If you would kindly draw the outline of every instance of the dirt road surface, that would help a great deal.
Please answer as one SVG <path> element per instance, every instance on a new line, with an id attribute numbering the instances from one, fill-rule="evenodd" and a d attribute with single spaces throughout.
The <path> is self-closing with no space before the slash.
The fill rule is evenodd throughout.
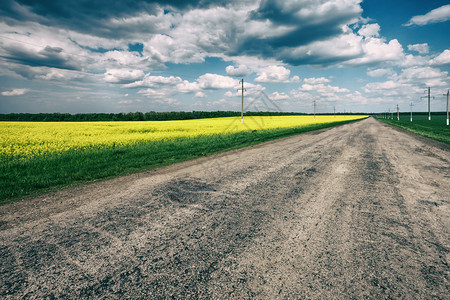
<path id="1" fill-rule="evenodd" d="M 450 150 L 448 146 L 409 134 L 369 118 L 362 121 L 316 132 L 286 138 L 247 148 L 179 164 L 152 171 L 69 189 L 0 207 L 0 296 L 7 299 L 26 298 L 42 298 L 156 299 L 160 298 L 265 299 L 362 299 L 449 299 L 450 225 Z"/>

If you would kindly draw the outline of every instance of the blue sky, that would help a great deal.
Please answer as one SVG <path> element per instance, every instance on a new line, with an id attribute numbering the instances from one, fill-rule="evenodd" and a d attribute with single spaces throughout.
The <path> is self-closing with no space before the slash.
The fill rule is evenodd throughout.
<path id="1" fill-rule="evenodd" d="M 445 111 L 445 93 L 450 87 L 450 1 L 423 0 L 324 0 L 222 1 L 202 0 L 194 1 L 172 0 L 142 1 L 132 0 L 118 1 L 100 0 L 92 1 L 70 0 L 61 1 L 3 0 L 0 11 L 0 113 L 23 112 L 59 112 L 63 113 L 106 112 L 222 110 L 240 110 L 239 80 L 244 78 L 246 110 L 272 110 L 312 112 L 315 100 L 318 112 L 346 111 L 359 112 L 381 112 L 398 106 L 405 112 L 413 102 L 415 112 L 427 110 L 424 91 L 429 86 L 433 95 L 432 110 Z"/>

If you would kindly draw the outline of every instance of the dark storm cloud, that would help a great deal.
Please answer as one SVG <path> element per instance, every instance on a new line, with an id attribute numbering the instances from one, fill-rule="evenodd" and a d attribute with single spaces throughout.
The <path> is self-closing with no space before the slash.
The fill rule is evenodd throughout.
<path id="1" fill-rule="evenodd" d="M 235 54 L 242 53 L 252 55 L 261 54 L 264 58 L 276 57 L 278 52 L 282 49 L 292 47 L 303 46 L 315 41 L 325 39 L 342 33 L 342 29 L 334 24 L 336 23 L 330 21 L 325 23 L 320 26 L 316 24 L 313 25 L 309 24 L 299 28 L 297 28 L 285 34 L 276 37 L 266 38 L 250 37 L 242 41 L 237 48 Z"/>
<path id="2" fill-rule="evenodd" d="M 249 13 L 249 19 L 260 21 L 269 21 L 273 24 L 280 26 L 287 26 L 293 28 L 288 32 L 272 37 L 249 37 L 239 42 L 235 48 L 231 50 L 230 55 L 246 54 L 249 55 L 258 55 L 264 58 L 276 58 L 286 63 L 294 65 L 311 64 L 332 64 L 338 62 L 344 57 L 327 58 L 318 56 L 304 56 L 296 57 L 290 54 L 287 54 L 289 49 L 304 46 L 317 41 L 322 41 L 339 35 L 343 33 L 342 26 L 355 21 L 360 17 L 361 9 L 357 0 L 347 6 L 339 5 L 330 1 L 312 1 L 306 0 L 302 1 L 274 0 L 269 1 L 263 0 L 260 4 L 259 8 Z M 321 4 L 328 5 L 322 9 L 316 9 Z"/>
<path id="3" fill-rule="evenodd" d="M 197 7 L 203 8 L 213 6 L 225 5 L 231 1 L 207 1 L 203 0 L 195 1 L 167 0 L 125 0 L 121 1 L 99 0 L 18 0 L 5 0 L 0 9 L 0 15 L 10 22 L 19 21 L 35 21 L 44 25 L 54 26 L 106 37 L 118 38 L 122 33 L 131 33 L 128 29 L 113 27 L 109 27 L 104 23 L 112 18 L 123 18 L 142 13 L 153 15 L 159 13 L 163 7 L 167 13 L 172 9 L 177 10 L 185 10 Z M 146 27 L 141 27 L 139 31 L 146 32 L 153 32 L 151 25 L 146 24 Z"/>
<path id="4" fill-rule="evenodd" d="M 329 64 L 356 57 L 352 56 L 335 55 L 330 57 L 315 53 L 306 55 L 304 51 L 293 51 L 298 48 L 341 35 L 345 25 L 357 21 L 361 14 L 360 0 L 263 0 L 258 4 L 251 0 L 235 1 L 218 1 L 204 0 L 190 1 L 160 0 L 153 1 L 131 0 L 118 1 L 102 0 L 69 0 L 63 1 L 5 0 L 5 4 L 0 9 L 0 15 L 4 16 L 7 23 L 29 26 L 28 20 L 59 30 L 61 35 L 68 34 L 71 42 L 83 49 L 96 52 L 119 50 L 129 50 L 126 44 L 139 45 L 139 56 L 150 56 L 152 61 L 184 63 L 197 62 L 212 54 L 222 53 L 229 56 L 255 56 L 265 59 L 276 59 L 292 65 L 311 64 Z M 25 64 L 39 66 L 52 66 L 69 69 L 77 69 L 77 64 L 69 60 L 69 52 L 76 61 L 77 53 L 73 51 L 66 52 L 51 48 L 46 48 L 37 53 L 21 49 L 10 51 L 9 57 Z M 87 34 L 77 38 L 75 33 L 65 33 L 62 29 L 69 29 L 76 33 Z M 106 38 L 97 43 L 96 37 Z"/>
<path id="5" fill-rule="evenodd" d="M 43 49 L 37 52 L 27 49 L 21 46 L 8 45 L 3 47 L 3 54 L 1 57 L 10 61 L 15 62 L 26 65 L 39 67 L 43 66 L 71 70 L 76 70 L 80 68 L 77 66 L 71 57 L 67 57 L 64 53 L 63 48 L 47 46 Z"/>

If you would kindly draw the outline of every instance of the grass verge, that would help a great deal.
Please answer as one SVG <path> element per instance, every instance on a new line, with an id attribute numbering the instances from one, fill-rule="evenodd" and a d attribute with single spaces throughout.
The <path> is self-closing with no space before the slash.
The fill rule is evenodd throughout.
<path id="1" fill-rule="evenodd" d="M 446 115 L 435 115 L 431 117 L 431 120 L 428 120 L 428 115 L 413 115 L 413 122 L 410 122 L 410 115 L 401 115 L 399 120 L 396 119 L 396 117 L 392 120 L 393 119 L 376 118 L 378 120 L 391 125 L 396 126 L 414 133 L 448 144 L 450 144 L 450 126 L 446 125 Z"/>
<path id="2" fill-rule="evenodd" d="M 111 147 L 100 150 L 70 151 L 58 154 L 54 154 L 23 160 L 13 160 L 0 162 L 0 205 L 19 200 L 27 196 L 34 196 L 66 187 L 143 171 L 175 163 L 260 143 L 278 138 L 354 122 L 356 120 L 289 128 L 242 132 L 224 135 L 201 136 L 193 138 L 181 138 L 167 141 L 145 142 L 133 146 Z"/>

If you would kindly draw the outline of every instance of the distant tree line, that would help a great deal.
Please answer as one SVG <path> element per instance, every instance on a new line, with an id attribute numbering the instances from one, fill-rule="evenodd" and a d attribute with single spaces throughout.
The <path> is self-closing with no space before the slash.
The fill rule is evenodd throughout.
<path id="1" fill-rule="evenodd" d="M 151 111 L 143 113 L 141 112 L 117 113 L 82 113 L 78 114 L 60 113 L 39 113 L 35 114 L 29 113 L 20 113 L 0 114 L 0 121 L 25 121 L 48 122 L 72 122 L 95 121 L 155 121 L 178 120 L 226 117 L 240 116 L 240 112 L 234 111 L 199 111 L 185 112 L 181 111 L 167 112 L 157 112 Z M 289 112 L 255 112 L 249 111 L 244 113 L 245 116 L 271 116 L 294 115 L 309 115 L 305 113 Z M 346 113 L 347 115 L 352 113 Z"/>

